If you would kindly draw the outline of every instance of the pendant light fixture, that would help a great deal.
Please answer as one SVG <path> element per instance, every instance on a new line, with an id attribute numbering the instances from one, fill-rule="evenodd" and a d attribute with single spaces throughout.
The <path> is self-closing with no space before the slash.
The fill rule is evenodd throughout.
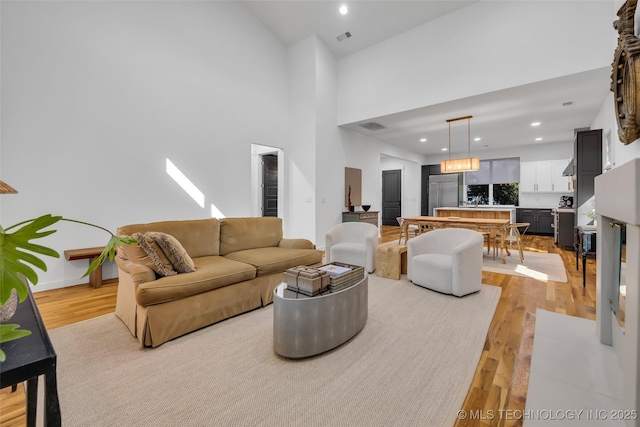
<path id="1" fill-rule="evenodd" d="M 465 116 L 446 120 L 449 127 L 449 145 L 448 149 L 449 153 L 449 159 L 441 162 L 441 173 L 452 173 L 476 171 L 480 169 L 480 163 L 478 158 L 472 158 L 470 155 L 470 119 L 474 116 Z M 468 135 L 468 158 L 451 159 L 451 122 L 467 119 Z"/>

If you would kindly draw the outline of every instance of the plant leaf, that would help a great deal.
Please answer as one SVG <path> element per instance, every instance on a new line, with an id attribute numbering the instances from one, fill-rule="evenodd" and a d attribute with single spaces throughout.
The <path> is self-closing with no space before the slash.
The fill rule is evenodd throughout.
<path id="1" fill-rule="evenodd" d="M 9 297 L 12 288 L 16 288 L 21 302 L 28 296 L 28 285 L 21 279 L 20 274 L 36 285 L 38 281 L 38 276 L 32 266 L 46 272 L 46 263 L 30 252 L 55 258 L 59 258 L 58 252 L 50 248 L 31 243 L 32 240 L 48 236 L 56 232 L 56 230 L 40 231 L 61 220 L 62 216 L 53 216 L 49 214 L 4 229 L 0 226 L 0 304 L 4 304 Z M 6 231 L 18 226 L 22 226 L 11 234 Z"/>
<path id="2" fill-rule="evenodd" d="M 124 244 L 136 244 L 137 240 L 133 238 L 124 237 L 120 237 L 113 235 L 109 241 L 100 255 L 89 265 L 88 269 L 82 277 L 86 277 L 105 261 L 108 257 L 110 261 L 113 261 L 116 252 L 116 248 Z"/>
<path id="3" fill-rule="evenodd" d="M 32 334 L 29 330 L 24 330 L 16 329 L 21 326 L 17 324 L 0 324 L 0 343 L 2 343 L 18 339 Z M 0 362 L 4 362 L 6 360 L 6 356 L 4 352 L 0 349 Z"/>

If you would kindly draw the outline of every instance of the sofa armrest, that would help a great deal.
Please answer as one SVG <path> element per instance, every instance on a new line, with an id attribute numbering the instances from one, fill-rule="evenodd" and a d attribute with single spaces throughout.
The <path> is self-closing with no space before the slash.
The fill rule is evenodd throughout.
<path id="1" fill-rule="evenodd" d="M 315 249 L 315 245 L 310 241 L 306 239 L 288 239 L 284 238 L 279 241 L 278 247 L 282 248 L 291 249 Z"/>
<path id="2" fill-rule="evenodd" d="M 156 280 L 155 272 L 148 267 L 140 264 L 136 264 L 128 260 L 125 260 L 119 257 L 115 257 L 116 263 L 120 269 L 130 275 L 132 280 L 135 285 L 139 285 L 143 283 L 154 281 Z"/>

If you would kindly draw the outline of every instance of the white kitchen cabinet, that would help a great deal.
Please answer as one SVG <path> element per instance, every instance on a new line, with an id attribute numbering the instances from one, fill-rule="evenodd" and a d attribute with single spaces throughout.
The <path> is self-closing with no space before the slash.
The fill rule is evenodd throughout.
<path id="1" fill-rule="evenodd" d="M 551 161 L 541 161 L 539 162 L 521 162 L 520 169 L 520 192 L 552 192 L 551 167 Z"/>
<path id="2" fill-rule="evenodd" d="M 563 173 L 569 161 L 570 160 L 553 160 L 552 163 L 552 191 L 557 192 L 571 192 L 574 190 L 570 186 L 570 181 L 572 179 L 568 176 L 563 176 Z"/>
<path id="3" fill-rule="evenodd" d="M 520 181 L 519 186 L 520 192 L 534 192 L 536 185 L 536 162 L 521 162 L 520 167 Z"/>
<path id="4" fill-rule="evenodd" d="M 567 192 L 569 182 L 567 178 L 561 175 L 568 161 L 566 160 L 554 160 L 552 161 L 521 162 L 520 167 L 520 192 L 543 192 L 547 193 L 558 192 Z"/>

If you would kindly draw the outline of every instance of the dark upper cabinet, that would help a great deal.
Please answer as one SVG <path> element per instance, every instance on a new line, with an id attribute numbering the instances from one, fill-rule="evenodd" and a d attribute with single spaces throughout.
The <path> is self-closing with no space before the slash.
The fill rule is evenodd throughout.
<path id="1" fill-rule="evenodd" d="M 576 176 L 575 183 L 575 206 L 579 207 L 594 195 L 594 178 L 602 173 L 602 129 L 597 130 L 581 131 L 576 133 L 576 137 L 574 146 L 575 172 Z"/>

